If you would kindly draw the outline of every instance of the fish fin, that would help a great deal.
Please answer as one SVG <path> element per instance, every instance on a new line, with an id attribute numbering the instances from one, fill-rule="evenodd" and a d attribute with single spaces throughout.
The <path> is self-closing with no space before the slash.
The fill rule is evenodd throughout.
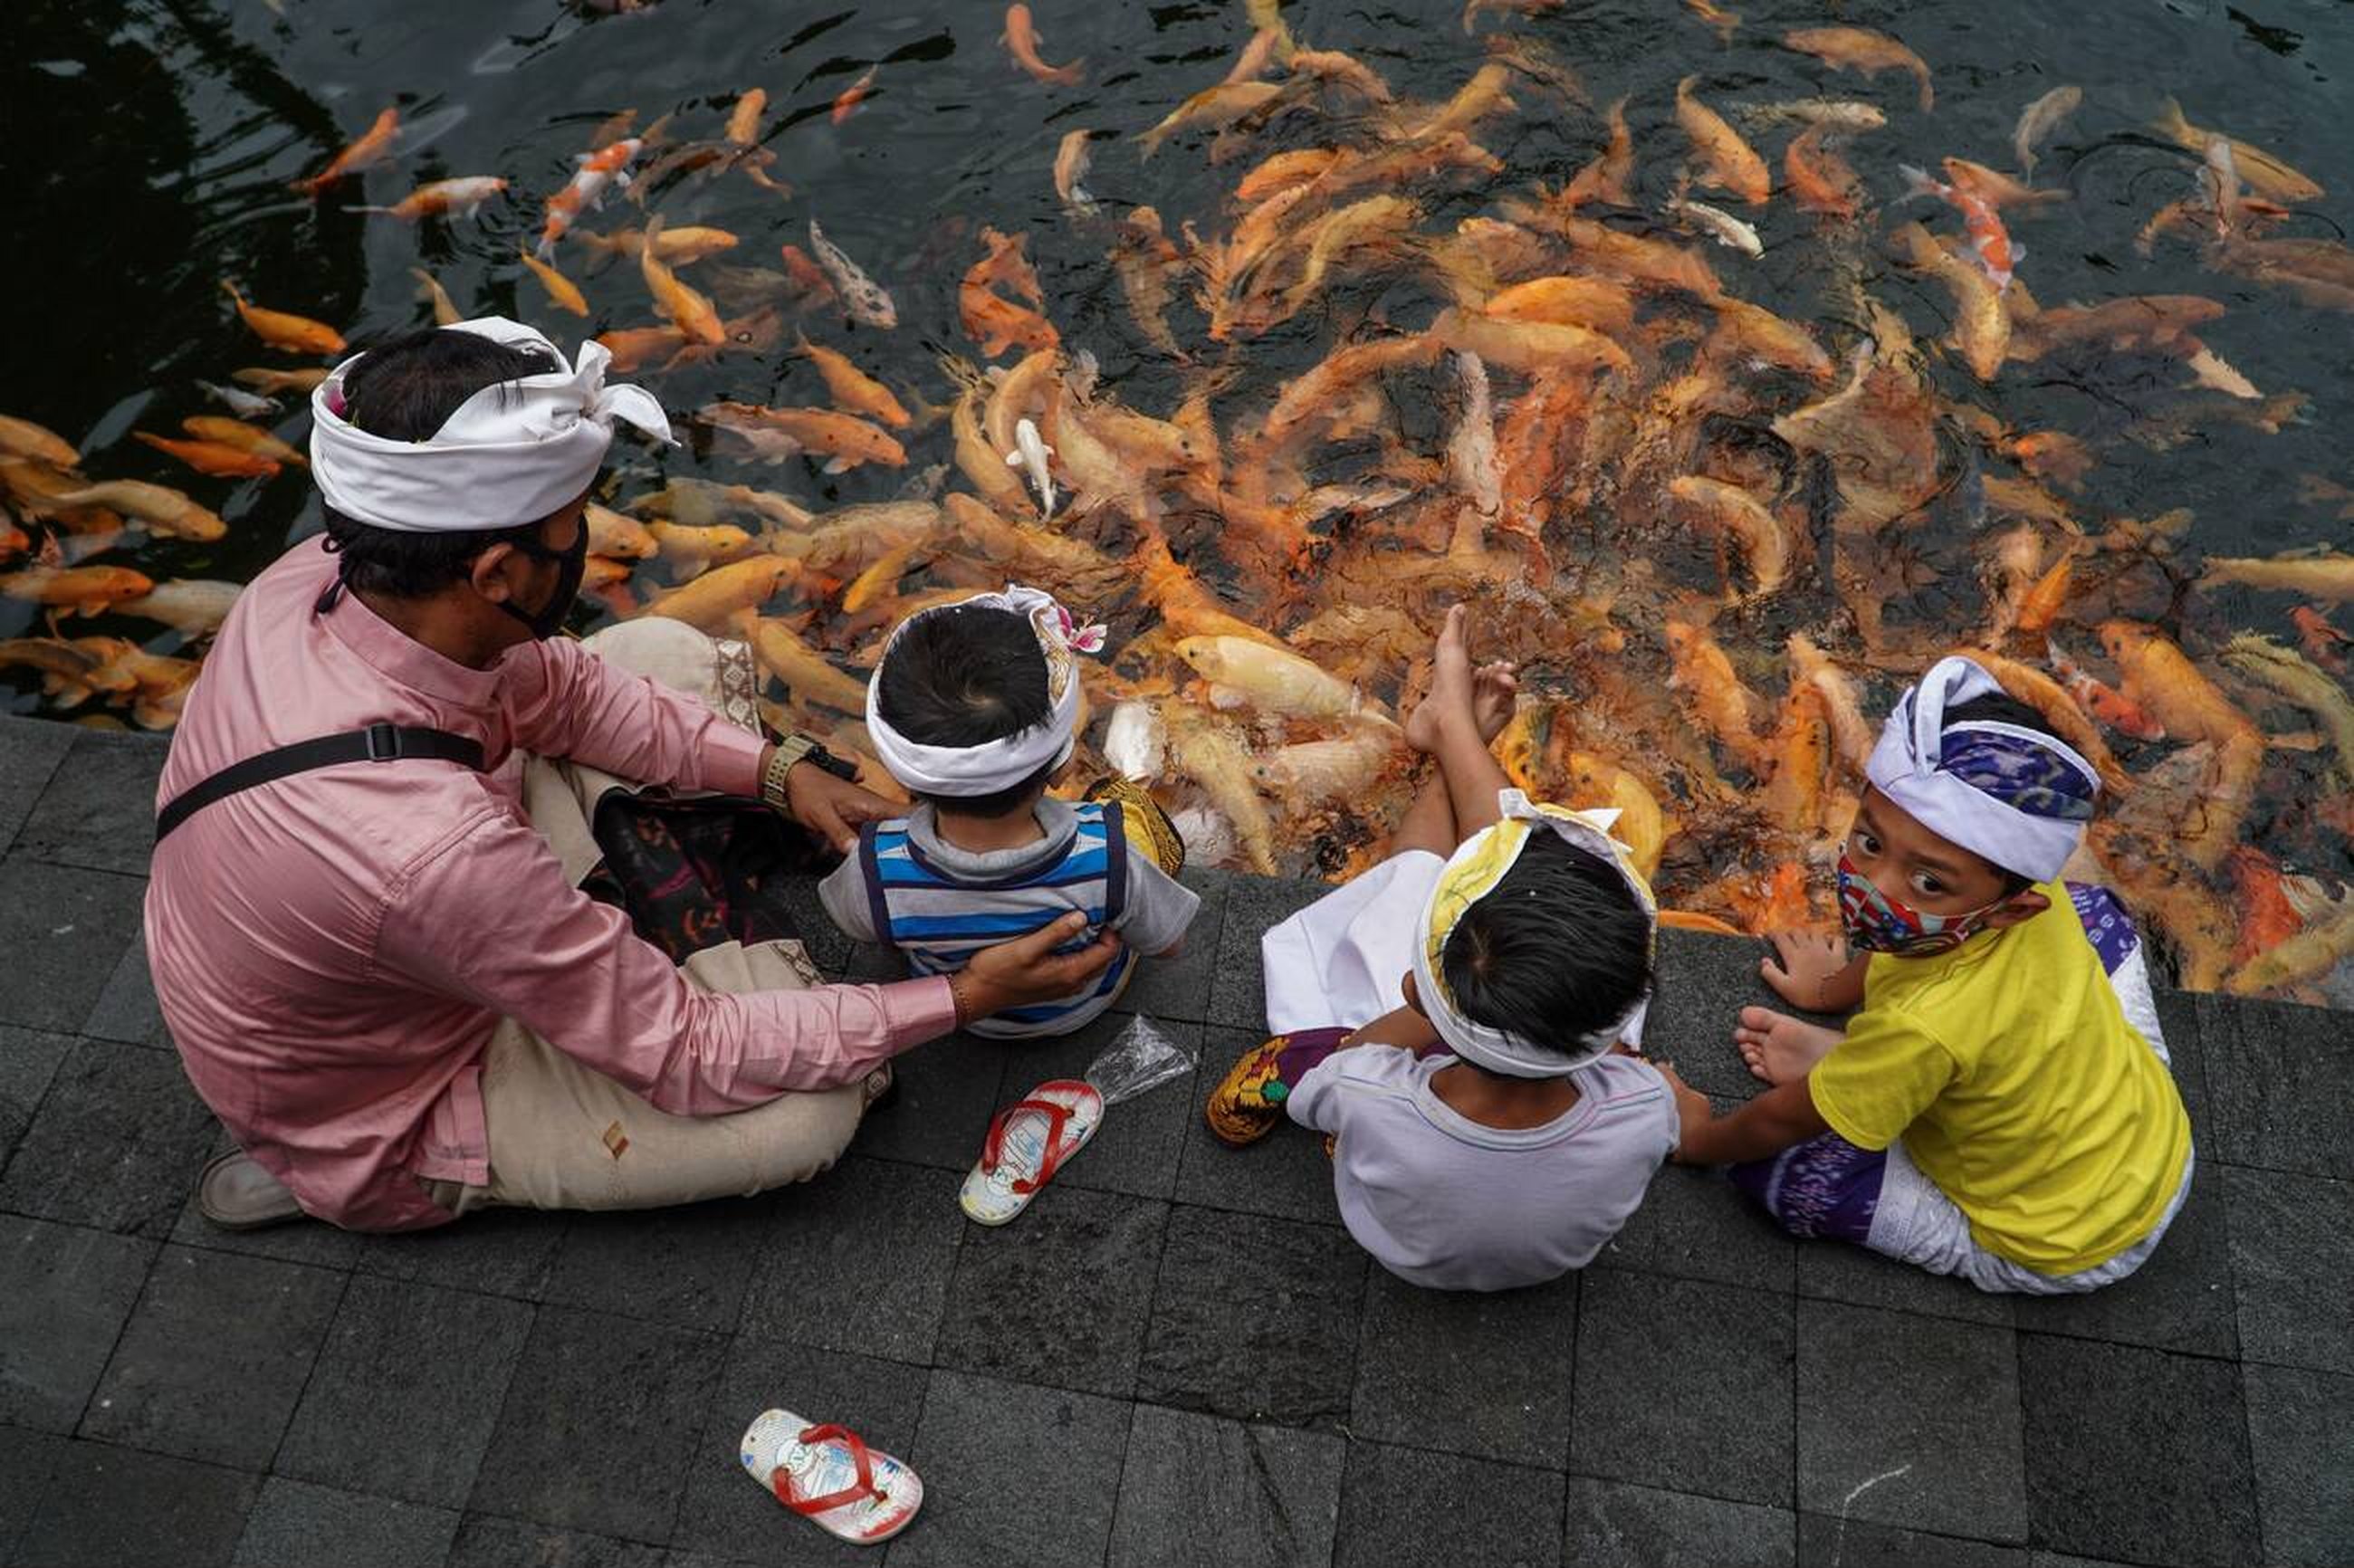
<path id="1" fill-rule="evenodd" d="M 1023 460 L 1021 451 L 1017 449 L 1004 455 L 1004 463 L 1010 467 L 1019 467 Z"/>
<path id="2" fill-rule="evenodd" d="M 2028 250 L 2024 245 L 2014 242 L 2010 247 L 2011 260 L 2014 266 L 2027 258 Z"/>
<path id="3" fill-rule="evenodd" d="M 1905 199 L 1919 197 L 1937 198 L 1942 193 L 1942 185 L 1921 168 L 1908 164 L 1900 164 L 1899 169 L 1908 186 Z"/>
<path id="4" fill-rule="evenodd" d="M 821 471 L 829 475 L 835 475 L 848 471 L 855 466 L 854 462 L 845 455 L 837 455 L 823 465 Z"/>
<path id="5" fill-rule="evenodd" d="M 366 205 L 347 205 L 342 209 L 348 213 L 366 214 L 391 214 L 395 209 L 387 206 Z"/>

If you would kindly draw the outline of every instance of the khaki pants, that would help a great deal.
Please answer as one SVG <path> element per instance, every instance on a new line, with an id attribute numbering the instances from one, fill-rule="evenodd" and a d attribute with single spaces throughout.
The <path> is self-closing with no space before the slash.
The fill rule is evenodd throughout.
<path id="1" fill-rule="evenodd" d="M 509 1019 L 501 1023 L 486 1051 L 482 1085 L 492 1175 L 486 1186 L 428 1182 L 435 1201 L 461 1214 L 489 1204 L 597 1210 L 650 1208 L 757 1192 L 808 1179 L 830 1167 L 848 1144 L 863 1115 L 865 1089 L 855 1083 L 820 1092 L 786 1092 L 757 1108 L 707 1118 L 673 1117 Z M 606 662 L 700 696 L 734 723 L 755 726 L 749 652 L 665 620 L 643 620 L 610 627 L 587 641 Z M 535 758 L 525 762 L 524 798 L 531 819 L 577 883 L 599 859 L 589 826 L 599 798 L 628 784 L 588 768 Z M 820 981 L 799 942 L 769 942 L 749 948 L 732 941 L 695 953 L 682 968 L 690 981 L 714 993 L 806 988 Z"/>

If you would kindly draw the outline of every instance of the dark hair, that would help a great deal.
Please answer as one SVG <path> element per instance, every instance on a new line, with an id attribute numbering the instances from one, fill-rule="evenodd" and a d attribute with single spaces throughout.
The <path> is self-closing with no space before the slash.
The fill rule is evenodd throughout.
<path id="1" fill-rule="evenodd" d="M 892 643 L 876 676 L 880 715 L 907 739 L 928 746 L 964 747 L 1011 736 L 1052 721 L 1053 712 L 1045 659 L 1029 620 L 1016 612 L 986 606 L 959 605 L 922 615 L 907 624 Z M 1055 769 L 1050 764 L 1017 785 L 982 797 L 918 797 L 960 814 L 987 818 L 1006 817 L 1033 804 Z"/>
<path id="2" fill-rule="evenodd" d="M 2000 723 L 2026 730 L 2062 745 L 2066 744 L 2036 709 L 2005 694 L 1987 694 L 1945 710 L 1944 722 L 1947 725 L 1967 722 Z M 1978 856 L 2002 877 L 2003 895 L 2007 899 L 2035 885 L 2034 881 L 1981 854 Z"/>
<path id="3" fill-rule="evenodd" d="M 466 400 L 486 387 L 557 369 L 556 362 L 538 350 L 515 348 L 471 333 L 432 328 L 398 338 L 364 355 L 344 378 L 345 418 L 353 427 L 381 438 L 416 442 L 430 440 Z M 340 556 L 341 579 L 351 588 L 403 599 L 426 598 L 467 577 L 476 557 L 496 543 L 535 542 L 542 518 L 498 530 L 421 534 L 387 529 L 355 521 L 323 504 L 328 549 Z"/>
<path id="4" fill-rule="evenodd" d="M 1473 1021 L 1568 1052 L 1580 1037 L 1613 1023 L 1649 991 L 1651 981 L 1650 924 L 1619 874 L 1594 854 L 1540 830 L 1498 885 L 1471 905 L 1450 933 L 1441 954 L 1441 973 L 1459 1012 Z"/>

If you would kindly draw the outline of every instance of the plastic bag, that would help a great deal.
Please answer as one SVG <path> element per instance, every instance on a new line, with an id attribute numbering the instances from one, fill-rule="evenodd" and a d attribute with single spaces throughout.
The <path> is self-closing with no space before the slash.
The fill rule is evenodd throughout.
<path id="1" fill-rule="evenodd" d="M 1193 1054 L 1177 1044 L 1153 1021 L 1139 1015 L 1125 1028 L 1086 1070 L 1083 1077 L 1101 1094 L 1107 1106 L 1132 1098 L 1191 1074 L 1196 1063 Z"/>

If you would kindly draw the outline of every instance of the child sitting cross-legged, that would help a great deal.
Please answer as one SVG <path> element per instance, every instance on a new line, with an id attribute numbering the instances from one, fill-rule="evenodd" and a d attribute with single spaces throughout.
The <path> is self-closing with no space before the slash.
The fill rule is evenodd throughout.
<path id="1" fill-rule="evenodd" d="M 1867 764 L 1868 787 L 1838 867 L 1844 940 L 1781 935 L 1764 973 L 1784 998 L 1816 1012 L 1853 1012 L 1843 1031 L 1827 1030 L 1758 1007 L 1744 1010 L 1734 1040 L 1754 1073 L 1775 1087 L 1725 1118 L 1680 1083 L 1683 1161 L 1733 1164 L 1734 1180 L 1795 1234 L 1843 1239 L 1990 1291 L 2055 1294 L 2087 1291 L 2129 1276 L 2152 1255 L 2190 1189 L 2191 1132 L 2168 1067 L 2141 948 L 2130 919 L 2106 891 L 2057 880 L 2094 814 L 2097 772 L 1972 661 L 1949 656 L 1901 699 Z"/>
<path id="2" fill-rule="evenodd" d="M 1240 1061 L 1206 1107 L 1211 1128 L 1229 1142 L 1250 1142 L 1282 1116 L 1331 1135 L 1338 1209 L 1352 1237 L 1391 1272 L 1416 1285 L 1492 1291 L 1538 1283 L 1586 1265 L 1632 1213 L 1679 1135 L 1673 1100 L 1661 1075 L 1621 1044 L 1638 1042 L 1652 972 L 1655 909 L 1649 888 L 1608 831 L 1613 816 L 1533 803 L 1510 785 L 1488 747 L 1511 714 L 1514 688 L 1508 665 L 1471 668 L 1459 606 L 1439 641 L 1430 694 L 1406 724 L 1407 739 L 1437 758 L 1440 773 L 1403 819 L 1389 859 L 1268 932 L 1264 938 L 1269 1025 L 1284 1032 Z"/>
<path id="3" fill-rule="evenodd" d="M 955 975 L 982 948 L 1026 934 L 1078 911 L 1087 922 L 1066 948 L 1081 948 L 1108 928 L 1123 939 L 1119 958 L 1082 991 L 1042 1004 L 1000 1012 L 967 1025 L 972 1033 L 1005 1039 L 1057 1034 L 1078 1029 L 1111 1006 L 1133 975 L 1139 955 L 1173 956 L 1200 904 L 1197 895 L 1176 880 L 1183 851 L 1172 824 L 1144 792 L 1118 779 L 1076 805 L 1045 793 L 1072 757 L 1081 701 L 1076 653 L 1099 645 L 1101 628 L 1079 628 L 1048 593 L 1018 586 L 918 611 L 893 632 L 868 690 L 867 727 L 881 762 L 917 802 L 907 817 L 865 825 L 856 852 L 821 884 L 821 901 L 837 925 L 855 939 L 896 945 L 918 975 Z"/>

